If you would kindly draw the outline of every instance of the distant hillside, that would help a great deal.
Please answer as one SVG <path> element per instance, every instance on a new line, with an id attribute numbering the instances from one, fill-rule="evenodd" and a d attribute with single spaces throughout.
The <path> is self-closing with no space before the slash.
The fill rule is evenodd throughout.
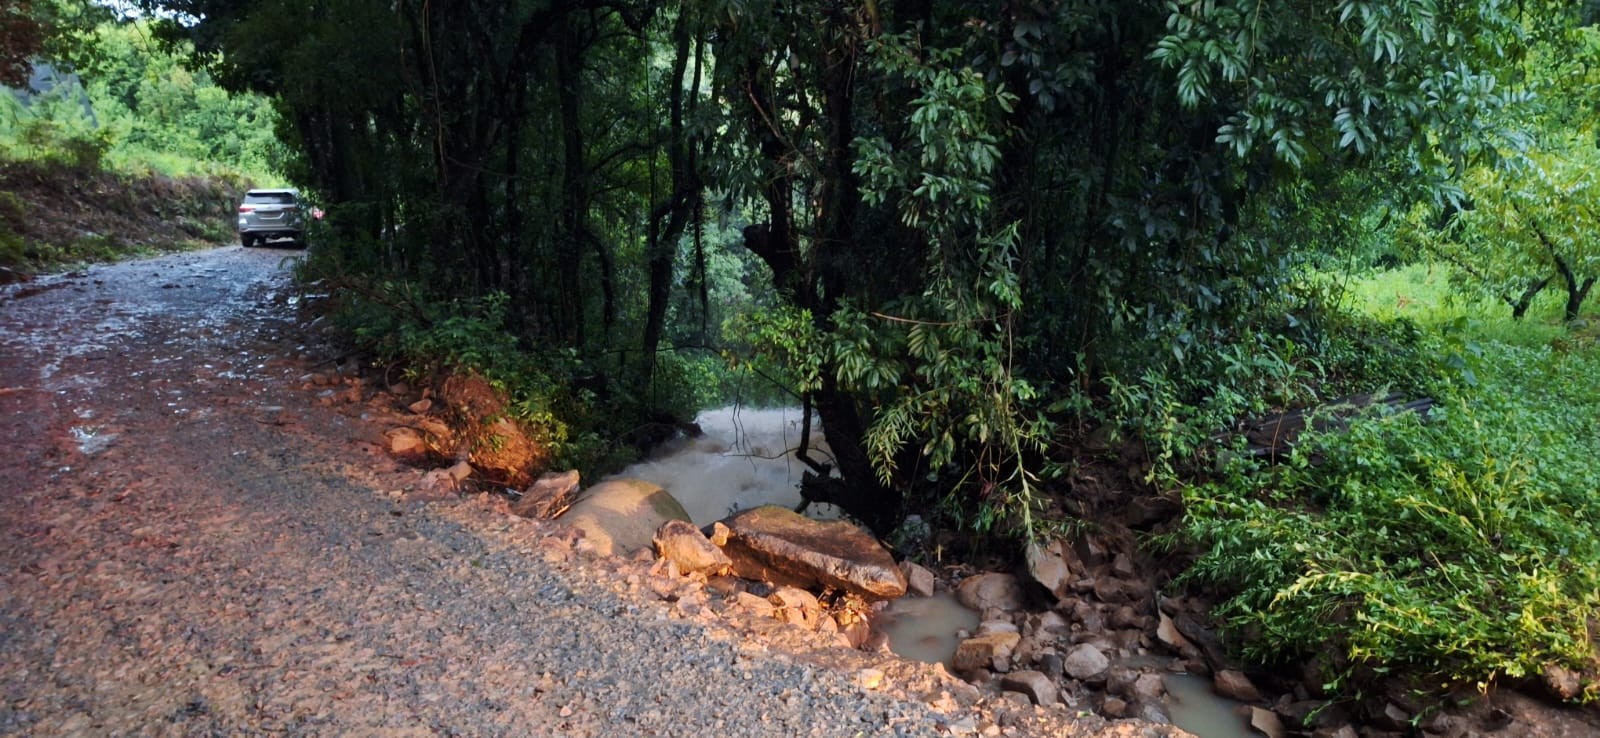
<path id="1" fill-rule="evenodd" d="M 58 165 L 32 162 L 0 162 L 0 270 L 0 281 L 15 280 L 25 275 L 86 261 L 108 261 L 142 254 L 191 248 L 233 239 L 234 209 L 246 185 L 240 181 L 215 178 L 175 178 L 159 175 L 135 177 L 104 172 L 88 172 Z"/>

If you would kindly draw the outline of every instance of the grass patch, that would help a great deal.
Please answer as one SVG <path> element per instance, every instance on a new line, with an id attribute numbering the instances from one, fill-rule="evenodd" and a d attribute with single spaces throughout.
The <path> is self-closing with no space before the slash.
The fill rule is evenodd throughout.
<path id="1" fill-rule="evenodd" d="M 1181 537 L 1204 552 L 1186 576 L 1226 595 L 1218 611 L 1253 662 L 1290 663 L 1331 656 L 1325 681 L 1343 693 L 1359 691 L 1379 676 L 1403 672 L 1434 688 L 1539 675 L 1552 665 L 1584 675 L 1584 699 L 1600 693 L 1591 623 L 1600 603 L 1600 501 L 1592 492 L 1600 486 L 1600 442 L 1592 423 L 1600 414 L 1600 353 L 1591 334 L 1562 327 L 1559 304 L 1537 306 L 1523 321 L 1513 321 L 1504 307 L 1460 298 L 1442 269 L 1423 265 L 1378 274 L 1350 285 L 1352 309 L 1385 320 L 1406 319 L 1423 327 L 1438 370 L 1431 390 L 1439 403 L 1428 423 L 1413 414 L 1377 414 L 1355 421 L 1347 431 L 1310 436 L 1283 465 L 1236 461 L 1224 474 L 1186 490 L 1187 524 Z"/>

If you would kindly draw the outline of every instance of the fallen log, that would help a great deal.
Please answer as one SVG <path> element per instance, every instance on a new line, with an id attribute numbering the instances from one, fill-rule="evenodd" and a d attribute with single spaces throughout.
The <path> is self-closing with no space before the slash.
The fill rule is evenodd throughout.
<path id="1" fill-rule="evenodd" d="M 1376 406 L 1386 406 L 1388 414 L 1415 412 L 1426 422 L 1435 403 L 1432 398 L 1408 399 L 1398 393 L 1379 395 L 1369 393 L 1346 397 L 1318 406 L 1296 409 L 1263 417 L 1246 423 L 1242 431 L 1221 434 L 1213 439 L 1224 443 L 1240 433 L 1247 439 L 1247 455 L 1275 462 L 1291 451 L 1307 428 L 1317 432 L 1342 431 L 1348 428 L 1352 419 L 1367 413 Z"/>

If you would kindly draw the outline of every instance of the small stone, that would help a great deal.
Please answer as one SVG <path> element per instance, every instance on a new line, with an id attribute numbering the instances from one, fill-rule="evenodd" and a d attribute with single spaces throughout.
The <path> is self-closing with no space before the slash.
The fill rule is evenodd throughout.
<path id="1" fill-rule="evenodd" d="M 1070 623 L 1058 612 L 1052 610 L 1041 613 L 1038 617 L 1037 630 L 1042 633 L 1057 634 L 1063 634 L 1070 631 Z"/>
<path id="2" fill-rule="evenodd" d="M 952 661 L 955 670 L 961 672 L 983 669 L 993 669 L 997 671 L 1009 670 L 1009 660 L 1013 649 L 1020 640 L 1020 634 L 1000 632 L 975 637 L 964 640 L 958 645 Z"/>
<path id="3" fill-rule="evenodd" d="M 1348 722 L 1348 716 L 1337 704 L 1329 704 L 1321 700 L 1308 700 L 1282 700 L 1272 707 L 1288 727 L 1297 729 L 1301 728 L 1334 727 Z"/>
<path id="4" fill-rule="evenodd" d="M 1112 628 L 1138 630 L 1142 629 L 1143 619 L 1131 605 L 1121 605 L 1112 613 L 1109 623 Z"/>
<path id="5" fill-rule="evenodd" d="M 1133 699 L 1133 686 L 1141 673 L 1129 667 L 1122 665 L 1118 665 L 1109 669 L 1105 677 L 1105 683 L 1104 690 L 1110 695 Z"/>
<path id="6" fill-rule="evenodd" d="M 858 684 L 864 689 L 871 690 L 876 690 L 884 686 L 885 680 L 885 675 L 883 671 L 875 668 L 866 668 L 858 672 L 857 679 Z"/>
<path id="7" fill-rule="evenodd" d="M 735 602 L 742 608 L 754 615 L 761 617 L 772 617 L 776 611 L 776 607 L 765 598 L 749 592 L 741 591 L 735 595 Z"/>
<path id="8" fill-rule="evenodd" d="M 1023 591 L 1015 576 L 996 572 L 987 572 L 964 579 L 958 586 L 956 594 L 959 601 L 968 608 L 981 612 L 994 609 L 1009 613 L 1021 609 L 1023 602 Z"/>
<path id="9" fill-rule="evenodd" d="M 1097 648 L 1089 644 L 1080 644 L 1066 654 L 1063 661 L 1063 669 L 1068 676 L 1081 681 L 1089 681 L 1104 675 L 1110 663 L 1107 657 Z"/>
<path id="10" fill-rule="evenodd" d="M 1165 710 L 1163 705 L 1156 703 L 1140 704 L 1137 713 L 1138 718 L 1151 723 L 1163 725 L 1172 723 L 1170 717 Z"/>
<path id="11" fill-rule="evenodd" d="M 1339 728 L 1321 729 L 1312 732 L 1312 738 L 1359 738 L 1359 735 L 1353 726 L 1348 724 L 1337 727 Z"/>
<path id="12" fill-rule="evenodd" d="M 858 619 L 840 619 L 835 615 L 836 621 L 840 635 L 847 647 L 854 649 L 862 649 L 871 637 L 873 632 L 868 622 Z"/>
<path id="13" fill-rule="evenodd" d="M 1125 584 L 1122 580 L 1109 577 L 1099 577 L 1094 581 L 1093 591 L 1096 597 L 1103 603 L 1114 604 L 1126 602 L 1132 599 Z"/>
<path id="14" fill-rule="evenodd" d="M 388 440 L 388 450 L 391 455 L 404 460 L 412 460 L 417 459 L 426 454 L 427 448 L 425 441 L 415 429 L 404 427 L 399 427 L 388 430 L 384 434 Z"/>
<path id="15" fill-rule="evenodd" d="M 1037 671 L 1028 670 L 1006 674 L 1001 680 L 1001 689 L 1026 695 L 1034 705 L 1049 706 L 1056 703 L 1058 691 L 1055 685 L 1047 675 Z"/>
<path id="16" fill-rule="evenodd" d="M 690 522 L 682 520 L 669 520 L 658 528 L 653 537 L 653 545 L 658 556 L 675 563 L 679 571 L 685 574 L 704 573 L 723 574 L 731 568 L 732 562 L 723 552 L 709 541 L 701 531 Z"/>
<path id="17" fill-rule="evenodd" d="M 1058 678 L 1064 674 L 1064 660 L 1060 653 L 1053 651 L 1046 651 L 1039 654 L 1037 658 L 1037 662 L 1041 669 L 1048 675 L 1054 678 Z"/>
<path id="18" fill-rule="evenodd" d="M 454 482 L 458 484 L 464 481 L 472 475 L 473 471 L 471 464 L 463 460 L 447 468 L 446 472 Z"/>
<path id="19" fill-rule="evenodd" d="M 975 718 L 969 716 L 950 720 L 944 727 L 948 730 L 951 735 L 963 736 L 964 735 L 971 735 L 977 732 L 977 724 Z"/>
<path id="20" fill-rule="evenodd" d="M 433 402 L 431 398 L 424 398 L 408 405 L 408 410 L 415 414 L 425 414 L 432 408 Z"/>
<path id="21" fill-rule="evenodd" d="M 714 596 L 726 598 L 732 597 L 745 589 L 744 580 L 732 576 L 720 575 L 713 575 L 708 578 L 705 587 L 706 591 Z"/>
<path id="22" fill-rule="evenodd" d="M 1013 650 L 1012 662 L 1020 666 L 1034 663 L 1041 646 L 1034 636 L 1024 635 Z"/>
<path id="23" fill-rule="evenodd" d="M 910 561 L 901 561 L 900 566 L 907 579 L 907 591 L 911 594 L 922 597 L 929 597 L 933 595 L 935 586 L 935 575 L 927 568 Z"/>
<path id="24" fill-rule="evenodd" d="M 1157 632 L 1157 636 L 1160 641 L 1174 651 L 1180 654 L 1193 649 L 1192 644 L 1180 633 L 1173 620 L 1164 612 L 1160 612 Z"/>
<path id="25" fill-rule="evenodd" d="M 1251 727 L 1269 738 L 1283 738 L 1286 734 L 1284 726 L 1278 716 L 1273 711 L 1258 707 L 1251 707 L 1250 723 Z"/>
<path id="26" fill-rule="evenodd" d="M 1137 574 L 1137 570 L 1131 558 L 1128 554 L 1119 552 L 1115 557 L 1112 566 L 1112 571 L 1115 575 L 1124 579 L 1131 579 L 1135 578 Z"/>
<path id="27" fill-rule="evenodd" d="M 1117 719 L 1126 717 L 1128 705 L 1125 701 L 1117 697 L 1106 697 L 1103 703 L 1100 711 L 1102 715 L 1108 718 Z"/>
<path id="28" fill-rule="evenodd" d="M 776 589 L 768 598 L 778 609 L 778 613 L 788 622 L 805 627 L 812 627 L 820 616 L 821 608 L 817 598 L 809 592 L 791 586 L 783 586 Z"/>
<path id="29" fill-rule="evenodd" d="M 1059 541 L 1052 541 L 1046 544 L 1035 543 L 1029 546 L 1026 552 L 1028 570 L 1033 579 L 1058 598 L 1068 589 L 1068 585 L 1077 578 L 1074 569 L 1074 563 L 1080 571 L 1081 567 L 1069 546 L 1064 545 Z"/>
<path id="30" fill-rule="evenodd" d="M 986 635 L 992 633 L 1015 633 L 1020 634 L 1020 631 L 1016 625 L 1008 620 L 988 620 L 980 623 L 975 635 Z"/>
<path id="31" fill-rule="evenodd" d="M 1381 714 L 1374 716 L 1373 723 L 1379 727 L 1389 730 L 1407 730 L 1410 726 L 1412 715 L 1408 710 L 1391 702 L 1386 704 Z"/>
<path id="32" fill-rule="evenodd" d="M 1142 704 L 1155 704 L 1162 703 L 1166 694 L 1165 679 L 1162 675 L 1154 673 L 1144 673 L 1135 678 L 1131 687 L 1131 697 Z"/>
<path id="33" fill-rule="evenodd" d="M 528 518 L 548 518 L 559 514 L 571 504 L 580 484 L 580 474 L 576 469 L 563 472 L 548 472 L 543 474 L 522 492 L 521 496 L 511 505 L 510 510 L 515 515 Z"/>
<path id="34" fill-rule="evenodd" d="M 1103 563 L 1111 550 L 1099 536 L 1087 536 L 1081 540 L 1086 565 L 1097 566 Z"/>
<path id="35" fill-rule="evenodd" d="M 1213 680 L 1214 691 L 1220 696 L 1241 702 L 1260 702 L 1263 696 L 1244 673 L 1236 670 L 1221 670 L 1216 673 Z"/>
<path id="36" fill-rule="evenodd" d="M 1555 664 L 1548 664 L 1543 670 L 1543 681 L 1553 694 L 1564 700 L 1571 700 L 1578 696 L 1582 690 L 1581 681 L 1577 673 Z"/>

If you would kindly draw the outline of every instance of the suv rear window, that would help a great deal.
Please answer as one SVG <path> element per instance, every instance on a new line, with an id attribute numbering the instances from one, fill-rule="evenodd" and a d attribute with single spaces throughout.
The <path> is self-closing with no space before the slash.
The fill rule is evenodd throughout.
<path id="1" fill-rule="evenodd" d="M 244 203 L 259 204 L 268 204 L 291 205 L 296 204 L 295 195 L 288 193 L 270 193 L 247 193 L 244 199 Z"/>

